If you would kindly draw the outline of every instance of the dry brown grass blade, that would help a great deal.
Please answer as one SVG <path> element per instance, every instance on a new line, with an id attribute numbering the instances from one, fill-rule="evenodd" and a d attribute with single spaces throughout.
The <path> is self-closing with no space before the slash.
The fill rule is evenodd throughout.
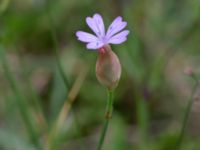
<path id="1" fill-rule="evenodd" d="M 80 71 L 80 72 L 75 81 L 70 91 L 69 92 L 68 96 L 64 103 L 62 108 L 58 116 L 58 118 L 53 127 L 50 131 L 50 132 L 47 138 L 47 142 L 45 150 L 51 150 L 54 146 L 52 144 L 53 139 L 56 138 L 57 134 L 59 133 L 59 129 L 61 129 L 64 122 L 67 118 L 72 106 L 72 105 L 76 98 L 85 79 L 88 72 L 88 68 L 84 66 Z"/>

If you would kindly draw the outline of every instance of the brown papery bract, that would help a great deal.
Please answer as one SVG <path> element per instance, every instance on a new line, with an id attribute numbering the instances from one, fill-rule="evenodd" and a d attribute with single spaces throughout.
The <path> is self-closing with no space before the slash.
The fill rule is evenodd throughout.
<path id="1" fill-rule="evenodd" d="M 103 47 L 98 50 L 98 58 L 96 64 L 96 75 L 98 80 L 102 85 L 106 86 L 109 90 L 113 90 L 117 87 L 119 79 L 120 79 L 121 73 L 121 65 L 119 60 L 116 54 L 114 53 L 109 45 L 104 45 Z"/>

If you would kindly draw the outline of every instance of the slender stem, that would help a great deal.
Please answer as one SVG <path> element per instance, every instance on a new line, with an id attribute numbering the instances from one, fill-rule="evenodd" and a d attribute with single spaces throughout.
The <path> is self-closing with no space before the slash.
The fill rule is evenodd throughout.
<path id="1" fill-rule="evenodd" d="M 180 150 L 181 148 L 181 144 L 183 140 L 185 133 L 187 125 L 191 110 L 193 102 L 194 97 L 194 93 L 195 94 L 199 84 L 198 78 L 197 80 L 196 76 L 192 75 L 193 80 L 194 78 L 195 83 L 192 89 L 191 94 L 189 98 L 187 106 L 185 112 L 182 124 L 182 126 L 179 137 L 178 138 L 176 145 L 175 150 Z"/>
<path id="2" fill-rule="evenodd" d="M 63 105 L 63 106 L 60 111 L 56 121 L 49 133 L 45 150 L 52 150 L 56 149 L 56 147 L 57 143 L 54 142 L 56 139 L 60 131 L 60 130 L 64 124 L 64 122 L 68 116 L 70 110 L 71 110 L 73 102 L 74 102 L 78 94 L 87 74 L 87 69 L 85 68 L 83 68 L 83 71 L 80 71 L 79 75 L 72 86 L 72 87 L 69 92 L 68 95 L 67 99 Z M 81 132 L 78 126 L 78 121 L 77 123 L 75 119 L 75 124 L 77 128 L 77 133 L 78 131 L 80 136 Z M 73 117 L 76 119 L 76 116 Z M 81 143 L 82 145 L 84 144 L 82 143 Z"/>
<path id="3" fill-rule="evenodd" d="M 28 91 L 30 95 L 30 98 L 31 96 L 36 110 L 33 112 L 38 116 L 36 117 L 40 119 L 39 120 L 38 122 L 42 129 L 47 129 L 48 127 L 47 121 L 46 121 L 45 117 L 44 112 L 41 107 L 42 106 L 41 102 L 41 98 L 40 97 L 34 89 L 32 85 L 31 84 L 30 80 L 30 76 L 27 70 L 28 67 L 26 63 L 23 55 L 20 49 L 17 45 L 16 43 L 15 45 L 17 54 L 20 59 L 19 59 L 21 67 L 22 67 L 22 71 L 23 77 L 25 80 L 27 85 Z"/>
<path id="4" fill-rule="evenodd" d="M 59 46 L 56 34 L 56 32 L 52 16 L 51 12 L 50 7 L 51 2 L 49 1 L 48 0 L 47 7 L 47 13 L 50 26 L 51 34 L 51 35 L 53 42 L 54 47 L 53 49 L 55 54 L 57 66 L 58 66 L 58 70 L 62 78 L 67 90 L 69 90 L 70 85 L 68 80 L 62 67 L 61 60 L 60 62 L 59 50 Z"/>
<path id="5" fill-rule="evenodd" d="M 4 49 L 0 46 L 0 53 L 2 66 L 6 77 L 7 77 L 8 82 L 10 85 L 11 89 L 15 95 L 16 103 L 17 104 L 20 111 L 21 116 L 25 125 L 27 129 L 27 131 L 33 144 L 39 149 L 41 149 L 41 146 L 38 138 L 39 136 L 35 127 L 35 123 L 33 119 L 32 118 L 31 112 L 29 111 L 25 98 L 21 92 L 20 89 L 12 72 L 8 61 L 5 55 Z"/>
<path id="6" fill-rule="evenodd" d="M 105 120 L 103 128 L 99 142 L 97 149 L 97 150 L 101 150 L 105 139 L 105 137 L 109 123 L 110 119 L 112 118 L 113 104 L 113 91 L 108 91 L 108 99 L 106 109 L 105 116 Z"/>
<path id="7" fill-rule="evenodd" d="M 64 115 L 62 116 L 66 117 L 68 113 L 65 114 L 63 114 L 61 113 L 65 111 L 64 110 L 62 109 L 66 107 L 70 106 L 69 107 L 66 111 L 69 112 L 69 111 L 71 108 L 71 106 L 74 101 L 76 96 L 72 98 L 69 98 L 71 96 L 70 91 L 70 83 L 68 79 L 65 74 L 64 70 L 62 66 L 61 61 L 59 54 L 59 47 L 58 40 L 56 34 L 55 26 L 54 24 L 52 15 L 50 7 L 51 7 L 51 0 L 47 0 L 47 13 L 50 26 L 52 40 L 54 45 L 53 51 L 54 50 L 56 62 L 58 67 L 58 70 L 63 80 L 65 86 L 68 91 L 69 92 L 67 97 L 68 97 L 66 102 L 65 102 L 63 107 L 61 110 L 60 114 L 58 116 L 58 120 L 63 117 L 60 116 Z M 78 127 L 78 122 L 75 121 L 77 120 L 76 118 L 74 119 L 77 129 L 77 133 L 78 131 L 80 136 L 81 134 L 81 132 L 79 128 Z M 51 149 L 55 149 L 53 147 L 51 148 L 51 146 L 53 143 L 51 142 L 50 148 Z M 85 77 L 85 73 L 83 73 L 82 77 Z M 88 72 L 87 71 L 86 67 L 84 72 Z M 81 85 L 82 84 L 82 80 L 79 84 Z M 63 122 L 60 122 L 60 124 L 63 124 Z M 79 91 L 79 88 L 77 88 L 78 90 L 77 92 Z M 72 112 L 74 111 L 72 108 Z M 73 95 L 77 95 L 77 93 L 76 94 Z M 50 131 L 53 132 L 55 131 Z M 69 101 L 68 103 L 68 99 Z M 74 117 L 76 117 L 75 115 Z M 53 128 L 52 130 L 54 130 Z M 83 146 L 83 143 L 82 144 Z"/>

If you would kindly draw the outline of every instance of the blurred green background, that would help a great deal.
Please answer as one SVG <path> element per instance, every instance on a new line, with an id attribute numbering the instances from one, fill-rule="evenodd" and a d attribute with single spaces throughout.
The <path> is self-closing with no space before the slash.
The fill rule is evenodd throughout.
<path id="1" fill-rule="evenodd" d="M 85 45 L 77 40 L 75 35 L 76 31 L 81 30 L 91 32 L 84 19 L 98 12 L 102 15 L 106 26 L 116 17 L 120 15 L 127 22 L 130 33 L 126 42 L 120 45 L 112 46 L 113 50 L 118 56 L 122 65 L 122 76 L 115 93 L 113 117 L 110 124 L 103 149 L 108 150 L 173 150 L 180 132 L 185 108 L 194 83 L 192 79 L 184 73 L 185 68 L 191 67 L 199 78 L 200 68 L 200 0 L 195 0 L 0 0 L 0 129 L 0 150 L 54 150 L 92 150 L 96 149 L 101 131 L 107 97 L 106 89 L 99 84 L 95 76 L 95 65 L 98 53 L 86 49 Z M 200 88 L 194 95 L 194 100 L 181 150 L 200 150 Z"/>

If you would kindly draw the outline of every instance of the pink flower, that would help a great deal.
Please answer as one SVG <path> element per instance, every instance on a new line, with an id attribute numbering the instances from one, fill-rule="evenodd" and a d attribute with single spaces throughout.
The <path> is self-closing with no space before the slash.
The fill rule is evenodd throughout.
<path id="1" fill-rule="evenodd" d="M 94 14 L 94 16 L 92 17 L 88 17 L 86 18 L 86 22 L 91 29 L 95 34 L 95 35 L 86 32 L 80 31 L 76 31 L 76 35 L 81 42 L 87 43 L 87 48 L 90 49 L 98 49 L 98 58 L 96 64 L 96 75 L 99 82 L 110 90 L 114 90 L 116 88 L 121 75 L 121 65 L 119 60 L 117 56 L 112 50 L 109 44 L 120 44 L 126 41 L 127 40 L 127 36 L 130 32 L 127 30 L 121 31 L 126 27 L 127 23 L 123 21 L 122 22 L 122 17 L 117 17 L 111 24 L 106 33 L 105 30 L 104 23 L 102 17 L 98 14 Z"/>
<path id="2" fill-rule="evenodd" d="M 108 29 L 106 33 L 105 30 L 105 28 L 103 20 L 100 14 L 94 14 L 94 16 L 92 17 L 88 17 L 86 18 L 86 22 L 91 29 L 95 34 L 95 35 L 82 31 L 77 31 L 76 33 L 77 39 L 85 43 L 87 43 L 87 49 L 98 49 L 108 44 L 120 44 L 126 41 L 127 40 L 127 36 L 129 33 L 129 31 L 127 30 L 121 31 L 126 27 L 127 23 L 124 21 L 122 21 L 122 17 L 118 16 L 111 24 Z"/>

